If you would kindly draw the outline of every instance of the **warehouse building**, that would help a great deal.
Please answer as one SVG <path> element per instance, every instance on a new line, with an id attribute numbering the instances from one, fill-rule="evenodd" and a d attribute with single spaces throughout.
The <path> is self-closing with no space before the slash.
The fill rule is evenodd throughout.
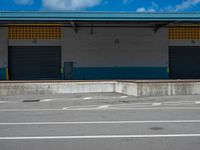
<path id="1" fill-rule="evenodd" d="M 200 13 L 120 13 L 98 12 L 0 12 L 0 80 L 85 80 L 108 79 L 200 79 L 200 28 L 199 24 L 200 18 Z"/>

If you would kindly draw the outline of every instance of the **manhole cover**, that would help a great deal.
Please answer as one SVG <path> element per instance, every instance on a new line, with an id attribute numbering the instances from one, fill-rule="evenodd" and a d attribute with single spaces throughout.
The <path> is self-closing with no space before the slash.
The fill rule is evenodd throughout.
<path id="1" fill-rule="evenodd" d="M 161 127 L 153 127 L 149 129 L 153 130 L 163 130 L 163 128 Z"/>
<path id="2" fill-rule="evenodd" d="M 22 102 L 24 103 L 29 102 L 40 102 L 40 100 L 23 100 Z"/>

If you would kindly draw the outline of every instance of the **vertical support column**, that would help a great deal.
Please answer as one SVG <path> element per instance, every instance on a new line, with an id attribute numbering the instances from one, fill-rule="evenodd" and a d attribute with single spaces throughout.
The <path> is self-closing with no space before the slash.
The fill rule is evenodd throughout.
<path id="1" fill-rule="evenodd" d="M 64 60 L 63 58 L 65 46 L 64 36 L 65 38 L 64 33 L 64 29 L 65 28 L 61 27 L 61 80 L 64 80 Z"/>
<path id="2" fill-rule="evenodd" d="M 165 62 L 166 72 L 166 79 L 169 79 L 169 41 L 168 28 L 167 27 L 163 29 L 163 30 L 165 37 L 162 39 L 164 39 L 164 43 L 162 43 L 166 45 L 165 54 L 166 58 Z"/>
<path id="3" fill-rule="evenodd" d="M 1 34 L 0 39 L 0 80 L 7 80 L 9 79 L 8 70 L 8 28 L 4 27 L 1 27 L 0 30 L 0 36 Z"/>

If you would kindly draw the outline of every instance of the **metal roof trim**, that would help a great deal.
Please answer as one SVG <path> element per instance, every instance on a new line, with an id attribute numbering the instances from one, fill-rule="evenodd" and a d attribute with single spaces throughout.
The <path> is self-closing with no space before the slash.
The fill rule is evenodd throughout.
<path id="1" fill-rule="evenodd" d="M 125 12 L 41 12 L 33 12 L 17 11 L 19 12 L 13 11 L 2 11 L 4 12 L 0 12 L 0 20 L 13 21 L 18 21 L 16 20 L 23 21 L 32 21 L 30 20 L 37 21 L 42 21 L 40 20 L 49 21 L 72 21 L 70 20 L 79 21 L 200 21 L 200 13 L 145 13 Z"/>

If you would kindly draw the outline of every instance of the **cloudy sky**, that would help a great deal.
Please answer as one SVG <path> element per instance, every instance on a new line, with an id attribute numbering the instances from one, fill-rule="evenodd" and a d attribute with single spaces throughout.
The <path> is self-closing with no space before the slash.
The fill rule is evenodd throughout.
<path id="1" fill-rule="evenodd" d="M 145 12 L 199 12 L 200 10 L 200 0 L 0 0 L 0 10 L 30 10 L 51 11 L 124 11 Z"/>

